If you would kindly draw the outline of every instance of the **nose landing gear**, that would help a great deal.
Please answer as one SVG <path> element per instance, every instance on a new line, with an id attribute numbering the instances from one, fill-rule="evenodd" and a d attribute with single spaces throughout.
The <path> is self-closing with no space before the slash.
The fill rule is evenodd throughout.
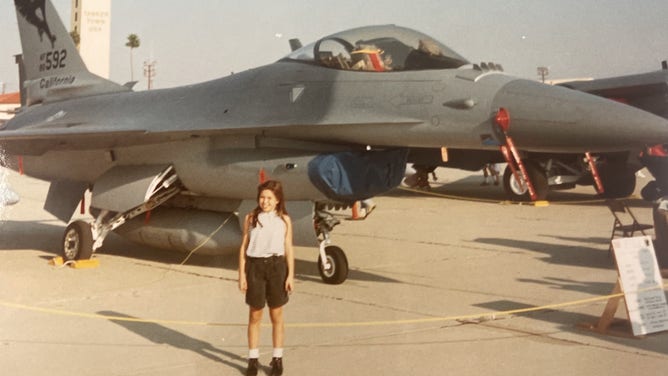
<path id="1" fill-rule="evenodd" d="M 317 204 L 316 206 L 315 225 L 318 236 L 322 236 L 319 248 L 318 267 L 319 273 L 324 283 L 336 285 L 343 283 L 347 278 L 349 270 L 348 260 L 343 250 L 337 246 L 330 245 L 330 238 L 329 234 L 334 227 L 341 222 L 332 215 Z"/>
<path id="2" fill-rule="evenodd" d="M 326 246 L 327 241 L 322 240 L 320 247 L 320 255 L 318 258 L 318 269 L 322 280 L 327 284 L 333 284 L 335 285 L 343 283 L 347 279 L 348 271 L 349 271 L 347 258 L 344 252 L 340 247 L 334 246 Z"/>

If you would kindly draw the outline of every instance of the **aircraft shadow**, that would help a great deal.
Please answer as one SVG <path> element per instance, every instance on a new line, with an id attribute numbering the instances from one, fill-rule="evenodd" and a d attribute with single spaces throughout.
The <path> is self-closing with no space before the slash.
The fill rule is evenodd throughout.
<path id="1" fill-rule="evenodd" d="M 641 340 L 632 337 L 631 323 L 627 320 L 615 320 L 610 328 L 629 335 L 629 338 L 602 334 L 585 329 L 580 326 L 591 324 L 595 325 L 601 317 L 581 313 L 549 310 L 550 311 L 539 311 L 522 314 L 522 316 L 551 323 L 558 324 L 559 331 L 583 335 L 642 350 L 667 355 L 668 348 L 665 344 L 666 333 L 658 333 L 647 335 Z M 474 305 L 475 306 L 496 311 L 507 311 L 535 307 L 524 303 L 505 300 L 498 300 Z M 552 280 L 556 288 L 569 289 L 573 286 L 585 287 L 588 283 L 564 280 L 560 281 Z M 595 282 L 591 284 L 592 288 L 585 290 L 590 293 L 603 287 L 601 283 Z M 604 293 L 609 293 L 615 284 L 609 283 Z M 604 303 L 599 307 L 602 314 Z M 561 282 L 566 286 L 556 287 Z M 618 310 L 623 311 L 621 305 Z"/>
<path id="2" fill-rule="evenodd" d="M 29 249 L 42 250 L 51 253 L 58 253 L 65 226 L 57 221 L 10 221 L 0 221 L 0 250 L 22 250 Z"/>
<path id="3" fill-rule="evenodd" d="M 611 239 L 607 237 L 594 237 L 582 238 L 562 236 L 548 235 L 538 235 L 541 237 L 547 237 L 552 238 L 557 240 L 573 242 L 580 242 L 601 245 L 607 245 Z"/>
<path id="4" fill-rule="evenodd" d="M 529 283 L 546 286 L 552 289 L 579 292 L 598 295 L 608 295 L 614 286 L 614 284 L 603 282 L 580 282 L 562 278 L 552 277 L 546 277 L 542 279 L 518 278 L 517 280 L 523 283 Z"/>
<path id="5" fill-rule="evenodd" d="M 477 238 L 473 242 L 484 244 L 501 246 L 511 248 L 527 250 L 533 252 L 545 254 L 546 256 L 541 259 L 550 264 L 562 265 L 579 266 L 585 266 L 606 269 L 614 267 L 614 262 L 611 258 L 607 256 L 607 249 L 588 247 L 584 247 L 580 245 L 572 245 L 557 244 L 501 238 Z"/>
<path id="6" fill-rule="evenodd" d="M 207 342 L 186 335 L 182 333 L 158 324 L 154 323 L 110 319 L 108 320 L 156 344 L 165 344 L 180 349 L 191 351 L 199 355 L 223 364 L 244 374 L 246 367 L 245 365 L 246 359 L 234 353 L 219 349 Z M 99 311 L 98 314 L 126 319 L 136 319 L 138 318 L 113 311 Z"/>
<path id="7" fill-rule="evenodd" d="M 23 221 L 1 221 L 0 226 L 0 250 L 10 251 L 15 250 L 38 250 L 46 252 L 55 256 L 60 255 L 60 245 L 65 227 L 62 223 L 57 221 L 47 222 Z M 98 250 L 98 254 L 105 254 L 145 261 L 180 265 L 186 257 L 186 253 L 159 249 L 148 247 L 128 241 L 113 233 L 106 238 L 103 246 Z M 188 260 L 186 265 L 236 270 L 238 266 L 238 259 L 236 254 L 222 256 L 218 255 L 214 256 L 193 254 Z M 318 271 L 317 262 L 317 253 L 315 249 L 312 254 L 314 262 L 296 259 L 296 278 L 309 281 L 321 281 Z M 391 283 L 399 283 L 400 281 L 379 275 L 358 270 L 350 270 L 348 279 L 360 281 Z"/>
<path id="8" fill-rule="evenodd" d="M 474 201 L 479 200 L 491 201 L 490 204 L 495 204 L 499 202 L 507 201 L 508 199 L 501 184 L 497 186 L 493 185 L 481 186 L 482 176 L 469 176 L 461 179 L 449 182 L 432 182 L 430 192 L 440 195 L 447 196 L 442 198 L 448 198 Z M 583 206 L 601 206 L 605 205 L 605 199 L 598 195 L 592 187 L 580 187 L 575 190 L 551 190 L 548 195 L 547 200 L 553 203 Z M 403 186 L 389 192 L 383 195 L 394 197 L 414 197 L 422 195 L 422 193 L 407 189 Z M 651 208 L 653 204 L 635 196 L 627 198 L 629 206 L 633 208 Z"/>
<path id="9" fill-rule="evenodd" d="M 508 198 L 503 189 L 502 185 L 494 186 L 496 185 L 480 186 L 481 178 L 473 176 L 450 182 L 432 184 L 430 190 L 425 192 L 425 194 L 430 193 L 446 196 L 446 198 L 469 200 L 473 201 L 478 200 L 490 201 L 495 204 L 497 202 L 507 201 Z M 551 202 L 558 202 L 589 205 L 590 204 L 598 205 L 598 202 L 591 203 L 591 201 L 596 201 L 601 200 L 592 189 L 592 193 L 587 193 L 571 191 L 550 191 L 547 200 Z M 388 196 L 399 197 L 413 197 L 421 195 L 422 193 L 400 187 L 384 194 Z"/>
<path id="10" fill-rule="evenodd" d="M 181 264 L 187 255 L 184 253 L 166 250 L 156 249 L 136 244 L 124 239 L 117 235 L 111 234 L 100 251 L 101 253 L 124 257 L 171 264 Z M 186 265 L 200 266 L 204 267 L 221 268 L 229 270 L 237 270 L 238 266 L 238 257 L 236 253 L 229 255 L 200 255 L 194 254 L 188 260 Z M 295 260 L 296 279 L 307 281 L 321 282 L 317 264 L 317 251 L 315 248 L 312 253 L 314 261 L 306 261 L 299 259 Z M 358 270 L 349 270 L 348 280 L 389 283 L 399 283 L 400 281 L 379 275 Z"/>

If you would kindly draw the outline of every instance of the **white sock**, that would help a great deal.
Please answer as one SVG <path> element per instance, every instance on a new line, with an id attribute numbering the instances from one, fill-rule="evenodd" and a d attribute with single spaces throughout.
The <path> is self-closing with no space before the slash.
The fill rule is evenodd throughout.
<path id="1" fill-rule="evenodd" d="M 273 351 L 273 357 L 276 358 L 282 358 L 283 356 L 283 348 L 274 348 Z"/>
<path id="2" fill-rule="evenodd" d="M 257 349 L 249 349 L 249 353 L 248 358 L 251 359 L 258 359 L 259 357 L 259 349 L 255 348 Z"/>

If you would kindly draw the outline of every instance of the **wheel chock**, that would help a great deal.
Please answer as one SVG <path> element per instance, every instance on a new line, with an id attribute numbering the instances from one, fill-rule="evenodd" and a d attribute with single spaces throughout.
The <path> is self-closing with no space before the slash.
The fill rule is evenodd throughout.
<path id="1" fill-rule="evenodd" d="M 549 202 L 545 200 L 537 200 L 539 201 L 535 201 L 534 204 L 535 207 L 545 207 L 549 206 Z"/>
<path id="2" fill-rule="evenodd" d="M 70 266 L 75 269 L 83 269 L 94 268 L 98 267 L 100 263 L 98 259 L 90 259 L 86 260 L 78 260 L 72 264 Z"/>
<path id="3" fill-rule="evenodd" d="M 62 257 L 55 257 L 49 260 L 49 265 L 56 266 L 62 266 L 64 265 L 64 261 Z"/>
<path id="4" fill-rule="evenodd" d="M 64 259 L 61 257 L 55 257 L 50 259 L 48 263 L 53 266 L 60 267 L 67 265 L 75 269 L 81 269 L 94 268 L 99 267 L 100 263 L 98 259 L 93 259 L 72 261 L 64 262 Z"/>

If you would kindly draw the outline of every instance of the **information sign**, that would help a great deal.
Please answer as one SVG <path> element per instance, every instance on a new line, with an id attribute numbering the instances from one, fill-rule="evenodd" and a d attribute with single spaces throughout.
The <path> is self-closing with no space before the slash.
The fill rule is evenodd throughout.
<path id="1" fill-rule="evenodd" d="M 627 311 L 633 332 L 635 336 L 668 330 L 668 306 L 663 288 L 662 279 L 656 258 L 652 241 L 649 235 L 629 238 L 617 238 L 612 241 L 614 252 Z"/>

